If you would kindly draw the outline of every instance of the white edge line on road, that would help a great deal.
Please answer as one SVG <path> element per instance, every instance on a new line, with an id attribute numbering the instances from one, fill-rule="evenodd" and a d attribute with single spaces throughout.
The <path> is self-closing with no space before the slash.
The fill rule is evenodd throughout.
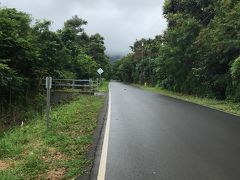
<path id="1" fill-rule="evenodd" d="M 97 180 L 105 180 L 105 176 L 107 160 L 107 155 L 109 139 L 110 122 L 111 110 L 111 98 L 110 87 L 109 89 L 109 95 L 108 106 L 108 110 L 106 126 L 105 131 L 103 144 L 101 156 L 100 163 L 99 167 Z"/>

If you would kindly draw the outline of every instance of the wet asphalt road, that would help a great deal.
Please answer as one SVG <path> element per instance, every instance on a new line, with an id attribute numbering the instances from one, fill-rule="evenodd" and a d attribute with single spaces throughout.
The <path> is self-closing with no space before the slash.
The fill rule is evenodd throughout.
<path id="1" fill-rule="evenodd" d="M 240 180 L 240 118 L 225 113 L 189 103 L 142 90 L 137 88 L 116 82 L 111 82 L 110 87 L 112 102 L 112 109 L 109 140 L 106 173 L 105 179 L 109 180 Z"/>

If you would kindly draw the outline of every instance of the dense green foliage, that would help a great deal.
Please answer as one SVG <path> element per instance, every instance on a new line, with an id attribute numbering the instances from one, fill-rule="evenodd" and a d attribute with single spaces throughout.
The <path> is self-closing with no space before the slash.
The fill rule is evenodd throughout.
<path id="1" fill-rule="evenodd" d="M 179 92 L 220 99 L 232 99 L 238 101 L 240 100 L 240 30 L 240 3 L 238 0 L 218 1 L 177 0 L 165 0 L 163 13 L 168 23 L 168 28 L 162 35 L 158 35 L 153 39 L 143 39 L 136 41 L 132 47 L 132 53 L 123 58 L 115 64 L 113 68 L 115 73 L 115 77 L 123 81 L 138 83 L 145 83 L 155 86 L 159 86 L 169 90 Z"/>
<path id="2" fill-rule="evenodd" d="M 82 27 L 88 23 L 77 16 L 75 16 L 65 22 L 63 28 L 55 32 L 51 31 L 51 22 L 46 20 L 39 20 L 33 23 L 30 15 L 23 12 L 20 12 L 15 9 L 4 8 L 0 8 L 0 98 L 0 117 L 7 112 L 13 113 L 20 104 L 24 106 L 29 105 L 28 100 L 36 97 L 42 85 L 43 78 L 49 75 L 55 78 L 78 78 L 82 79 L 91 78 L 96 78 L 97 76 L 96 70 L 100 67 L 104 69 L 104 74 L 105 78 L 109 78 L 110 64 L 108 58 L 104 53 L 105 49 L 103 37 L 99 34 L 88 36 Z M 37 103 L 33 106 L 36 107 Z"/>

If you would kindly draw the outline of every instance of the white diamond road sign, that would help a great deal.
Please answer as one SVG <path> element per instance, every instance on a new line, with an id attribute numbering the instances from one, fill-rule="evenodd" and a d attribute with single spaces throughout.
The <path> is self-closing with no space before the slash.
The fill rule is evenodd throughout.
<path id="1" fill-rule="evenodd" d="M 97 71 L 100 76 L 103 72 L 104 72 L 102 68 L 99 68 Z"/>

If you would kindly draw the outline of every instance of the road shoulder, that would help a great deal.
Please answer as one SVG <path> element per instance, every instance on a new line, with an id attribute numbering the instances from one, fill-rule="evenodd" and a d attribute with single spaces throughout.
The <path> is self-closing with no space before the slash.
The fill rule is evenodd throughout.
<path id="1" fill-rule="evenodd" d="M 207 98 L 203 98 L 191 95 L 183 94 L 170 91 L 159 88 L 151 87 L 146 87 L 141 85 L 133 84 L 128 84 L 131 85 L 137 88 L 149 91 L 150 92 L 156 93 L 166 97 L 168 97 L 180 100 L 202 106 L 209 108 L 226 113 L 239 117 L 240 117 L 240 107 L 239 103 L 235 103 L 230 101 L 224 101 L 213 99 Z"/>
<path id="2" fill-rule="evenodd" d="M 103 145 L 103 141 L 105 128 L 107 116 L 108 106 L 108 101 L 109 97 L 107 92 L 105 96 L 105 101 L 103 106 L 100 111 L 98 115 L 98 120 L 96 128 L 94 132 L 93 138 L 93 142 L 91 147 L 88 153 L 88 159 L 93 160 L 93 163 L 91 167 L 88 167 L 88 169 L 86 169 L 86 173 L 82 176 L 77 177 L 76 179 L 81 180 L 97 179 L 99 164 L 100 164 L 101 150 Z"/>

